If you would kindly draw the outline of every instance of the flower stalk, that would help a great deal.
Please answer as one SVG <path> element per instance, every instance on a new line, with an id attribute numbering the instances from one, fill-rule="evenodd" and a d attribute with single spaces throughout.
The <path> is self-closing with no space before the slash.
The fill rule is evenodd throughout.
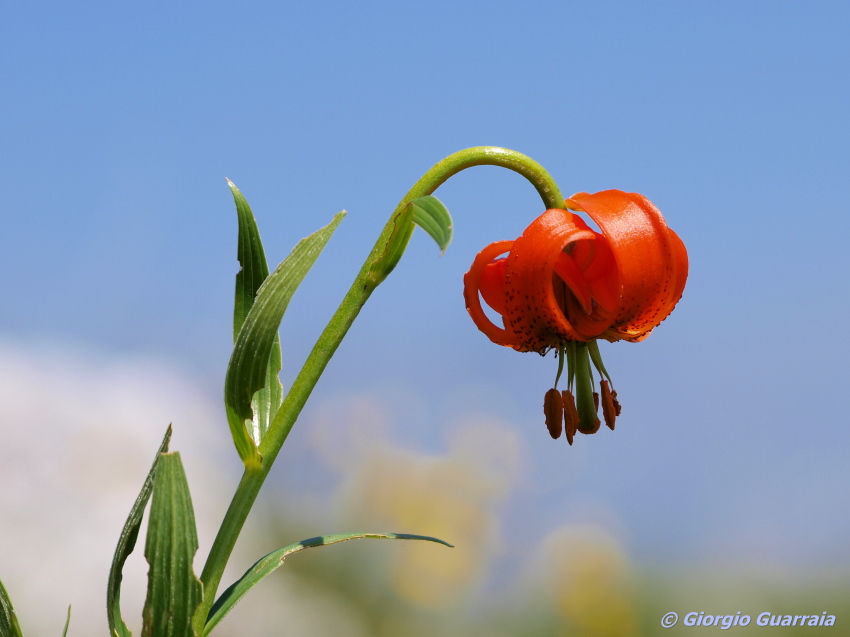
<path id="1" fill-rule="evenodd" d="M 520 153 L 502 148 L 485 146 L 472 148 L 454 153 L 436 164 L 418 180 L 397 206 L 381 233 L 349 290 L 317 341 L 270 423 L 258 448 L 260 462 L 248 463 L 214 542 L 201 575 L 203 585 L 203 599 L 193 618 L 193 626 L 198 635 L 203 635 L 205 622 L 214 602 L 223 572 L 247 517 L 274 462 L 318 380 L 362 308 L 373 292 L 395 267 L 408 243 L 414 229 L 412 202 L 432 193 L 450 177 L 467 168 L 483 165 L 501 166 L 522 175 L 532 183 L 548 209 L 564 205 L 562 195 L 556 183 L 540 164 Z"/>

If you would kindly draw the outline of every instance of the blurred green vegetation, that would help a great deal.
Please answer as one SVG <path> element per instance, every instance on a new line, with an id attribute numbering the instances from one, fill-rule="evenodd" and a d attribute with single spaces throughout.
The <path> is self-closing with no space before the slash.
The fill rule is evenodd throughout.
<path id="1" fill-rule="evenodd" d="M 349 438 L 342 418 L 332 422 L 337 448 L 320 435 L 315 439 L 326 461 L 336 466 L 341 481 L 325 495 L 267 492 L 260 497 L 255 559 L 280 546 L 325 533 L 354 531 L 418 533 L 436 536 L 455 545 L 454 549 L 428 543 L 361 540 L 311 550 L 288 557 L 282 568 L 247 596 L 220 626 L 220 634 L 286 634 L 291 637 L 625 637 L 688 634 L 690 630 L 712 627 L 683 626 L 686 613 L 704 611 L 706 615 L 750 615 L 750 625 L 730 627 L 739 635 L 788 635 L 816 628 L 756 626 L 756 617 L 764 611 L 784 615 L 832 614 L 838 618 L 827 634 L 850 636 L 850 567 L 839 563 L 827 570 L 795 570 L 786 564 L 734 563 L 640 564 L 630 556 L 618 534 L 602 525 L 568 524 L 551 529 L 537 546 L 515 545 L 501 536 L 502 504 L 517 482 L 518 447 L 509 430 L 489 422 L 458 427 L 445 455 L 429 456 L 392 446 L 379 435 L 365 435 L 363 423 L 355 425 Z M 679 614 L 679 622 L 669 630 L 661 627 L 661 618 L 671 610 Z"/>
<path id="2" fill-rule="evenodd" d="M 453 550 L 413 543 L 359 542 L 308 552 L 290 558 L 266 586 L 287 595 L 293 583 L 305 593 L 333 599 L 333 607 L 344 607 L 354 634 L 375 637 L 627 637 L 686 634 L 705 627 L 684 627 L 684 615 L 692 611 L 723 615 L 748 614 L 751 624 L 729 628 L 739 635 L 790 635 L 817 628 L 811 627 L 757 627 L 756 616 L 763 611 L 786 615 L 836 614 L 836 625 L 828 628 L 828 635 L 850 636 L 850 578 L 844 573 L 772 574 L 767 570 L 725 568 L 720 572 L 705 564 L 667 568 L 663 570 L 634 567 L 605 530 L 589 528 L 562 529 L 542 549 L 541 560 L 494 589 L 493 582 L 478 582 L 473 586 L 453 586 L 454 597 L 429 604 L 415 598 L 399 584 L 398 569 L 416 552 L 425 561 L 442 559 L 441 550 L 451 558 L 463 560 L 463 545 Z M 281 545 L 297 537 L 310 535 L 309 525 L 287 523 L 283 518 L 268 522 L 268 531 Z M 678 612 L 679 622 L 671 629 L 661 628 L 660 619 L 669 611 Z M 342 637 L 339 633 L 322 632 L 320 623 L 313 628 L 315 637 Z M 411 570 L 409 577 L 429 579 L 426 567 L 421 574 Z M 262 620 L 263 607 L 254 606 L 255 619 Z M 602 538 L 597 542 L 590 535 L 594 531 Z"/>

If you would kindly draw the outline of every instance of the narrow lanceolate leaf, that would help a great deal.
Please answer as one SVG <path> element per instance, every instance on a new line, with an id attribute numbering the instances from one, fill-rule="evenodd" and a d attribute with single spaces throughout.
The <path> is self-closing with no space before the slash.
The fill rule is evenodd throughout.
<path id="1" fill-rule="evenodd" d="M 233 337 L 236 342 L 240 330 L 255 300 L 258 290 L 269 275 L 269 270 L 258 228 L 253 213 L 246 199 L 235 185 L 227 180 L 236 204 L 238 223 L 238 238 L 237 257 L 241 267 L 236 279 L 233 328 Z M 283 393 L 279 377 L 281 366 L 281 351 L 279 337 L 276 332 L 269 356 L 263 388 L 255 393 L 252 400 L 252 430 L 258 431 L 261 439 L 282 401 Z"/>
<path id="2" fill-rule="evenodd" d="M 260 459 L 257 449 L 265 432 L 260 427 L 253 410 L 255 394 L 265 386 L 268 376 L 269 358 L 285 310 L 294 293 L 316 260 L 345 213 L 341 212 L 336 215 L 330 224 L 299 242 L 290 254 L 266 280 L 259 289 L 254 303 L 247 315 L 238 334 L 227 372 L 225 383 L 225 403 L 228 420 L 233 438 L 242 461 L 246 464 L 258 464 Z"/>
<path id="3" fill-rule="evenodd" d="M 269 274 L 269 270 L 258 228 L 252 211 L 247 201 L 238 188 L 228 179 L 227 181 L 236 205 L 238 225 L 238 234 L 237 257 L 240 264 L 240 270 L 236 277 L 236 287 L 234 308 L 233 337 L 235 341 L 244 320 L 253 304 L 258 290 Z"/>
<path id="4" fill-rule="evenodd" d="M 192 637 L 196 635 L 191 626 L 191 619 L 201 600 L 202 592 L 201 582 L 194 574 L 192 564 L 198 545 L 193 508 L 188 487 L 179 452 L 161 454 L 156 471 L 145 550 L 145 556 L 150 566 L 148 577 L 148 591 L 143 613 L 142 637 Z"/>
<path id="5" fill-rule="evenodd" d="M 71 605 L 69 605 L 67 613 L 66 623 L 65 623 L 62 635 L 62 637 L 67 637 L 67 634 L 70 622 L 71 616 Z"/>
<path id="6" fill-rule="evenodd" d="M 0 580 L 0 637 L 23 637 L 13 606 L 6 590 Z"/>
<path id="7" fill-rule="evenodd" d="M 413 221 L 431 236 L 444 253 L 451 241 L 453 232 L 451 216 L 443 203 L 433 195 L 419 197 L 408 204 L 413 207 Z"/>
<path id="8" fill-rule="evenodd" d="M 364 538 L 409 540 L 421 540 L 439 543 L 449 547 L 454 546 L 444 541 L 433 537 L 407 534 L 383 533 L 348 533 L 314 537 L 282 548 L 270 553 L 258 561 L 236 582 L 227 589 L 213 605 L 204 628 L 205 637 L 251 588 L 282 565 L 286 556 L 305 549 L 338 543 L 349 540 Z"/>
<path id="9" fill-rule="evenodd" d="M 107 615 L 111 637 L 131 637 L 131 632 L 123 620 L 120 610 L 120 593 L 123 567 L 127 558 L 133 551 L 139 532 L 145 507 L 153 491 L 154 479 L 162 453 L 167 452 L 172 432 L 170 424 L 146 478 L 141 491 L 134 504 L 122 531 L 114 555 L 109 575 L 107 594 Z"/>

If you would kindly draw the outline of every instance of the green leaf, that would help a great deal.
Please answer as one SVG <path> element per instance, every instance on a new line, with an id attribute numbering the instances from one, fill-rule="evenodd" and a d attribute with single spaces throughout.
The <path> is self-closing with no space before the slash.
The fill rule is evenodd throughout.
<path id="1" fill-rule="evenodd" d="M 253 409 L 255 393 L 263 389 L 267 381 L 270 355 L 284 313 L 294 293 L 314 263 L 345 214 L 341 212 L 335 215 L 331 223 L 298 243 L 290 254 L 266 280 L 259 289 L 254 303 L 247 315 L 238 334 L 227 372 L 225 383 L 225 404 L 231 432 L 241 459 L 246 465 L 259 463 L 260 458 L 257 449 L 265 432 L 260 426 L 260 419 L 256 417 Z"/>
<path id="2" fill-rule="evenodd" d="M 258 290 L 263 282 L 269 276 L 269 270 L 258 228 L 252 211 L 247 201 L 235 184 L 228 179 L 227 182 L 235 202 L 238 222 L 238 236 L 237 257 L 241 267 L 236 277 L 236 288 L 233 325 L 234 329 L 233 337 L 235 341 L 244 320 L 253 304 Z"/>
<path id="3" fill-rule="evenodd" d="M 127 558 L 132 552 L 135 546 L 142 520 L 145 507 L 153 491 L 154 479 L 162 453 L 167 452 L 173 428 L 169 425 L 141 491 L 134 504 L 122 530 L 109 573 L 107 595 L 107 614 L 110 633 L 113 637 L 131 637 L 131 632 L 124 622 L 120 610 L 120 593 L 123 567 Z"/>
<path id="4" fill-rule="evenodd" d="M 419 225 L 435 240 L 443 252 L 448 246 L 452 237 L 452 221 L 447 209 L 436 197 L 429 195 L 417 198 L 397 208 L 384 230 L 385 234 L 390 227 L 389 236 L 383 246 L 377 245 L 373 253 L 376 257 L 370 263 L 365 275 L 374 288 L 381 283 L 393 270 L 401 259 L 411 237 L 415 225 Z"/>
<path id="5" fill-rule="evenodd" d="M 247 201 L 240 191 L 231 181 L 227 180 L 236 204 L 238 223 L 238 240 L 237 257 L 241 267 L 236 277 L 236 284 L 234 310 L 234 341 L 236 341 L 243 323 L 255 301 L 258 290 L 269 275 L 269 270 L 255 218 Z M 276 331 L 268 359 L 263 388 L 255 393 L 252 400 L 252 425 L 262 436 L 268 428 L 269 423 L 282 402 L 283 392 L 279 377 L 282 359 L 279 336 Z"/>
<path id="6" fill-rule="evenodd" d="M 16 614 L 8 594 L 0 580 L 0 637 L 24 637 L 19 625 Z"/>
<path id="7" fill-rule="evenodd" d="M 408 204 L 413 207 L 413 221 L 431 236 L 439 246 L 443 253 L 451 242 L 453 232 L 452 219 L 445 205 L 435 197 L 430 195 L 417 198 Z"/>
<path id="8" fill-rule="evenodd" d="M 315 537 L 284 547 L 266 555 L 258 561 L 236 582 L 223 592 L 211 609 L 204 628 L 204 637 L 209 634 L 212 630 L 251 588 L 282 565 L 286 556 L 305 549 L 338 543 L 349 540 L 362 538 L 416 540 L 421 540 L 439 543 L 452 548 L 451 544 L 433 537 L 407 534 L 385 533 L 349 533 Z"/>
<path id="9" fill-rule="evenodd" d="M 63 631 L 62 637 L 66 637 L 70 622 L 71 614 L 71 605 L 69 605 L 67 613 L 67 617 L 65 625 Z"/>
<path id="10" fill-rule="evenodd" d="M 143 613 L 142 637 L 190 637 L 196 635 L 191 626 L 191 619 L 201 600 L 203 586 L 194 573 L 192 564 L 198 545 L 192 502 L 179 453 L 162 453 L 156 471 L 145 550 L 145 556 L 150 566 L 148 577 L 148 591 Z"/>

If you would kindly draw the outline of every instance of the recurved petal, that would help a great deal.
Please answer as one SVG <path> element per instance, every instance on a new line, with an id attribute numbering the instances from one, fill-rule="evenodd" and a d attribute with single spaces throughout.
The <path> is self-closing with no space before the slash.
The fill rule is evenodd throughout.
<path id="1" fill-rule="evenodd" d="M 496 326 L 491 322 L 482 309 L 479 294 L 482 278 L 488 265 L 498 257 L 511 250 L 514 241 L 501 241 L 490 244 L 478 253 L 470 269 L 464 276 L 464 296 L 467 309 L 476 326 L 494 343 L 515 348 L 519 346 L 519 340 L 513 332 Z M 489 281 L 490 286 L 496 285 L 494 281 Z"/>
<path id="2" fill-rule="evenodd" d="M 584 336 L 585 340 L 597 337 L 604 333 L 611 324 L 620 299 L 619 275 L 610 245 L 603 235 L 594 232 L 594 240 L 582 240 L 571 243 L 569 253 L 562 252 L 556 266 L 556 273 L 570 290 L 571 294 L 559 289 L 559 281 L 552 281 L 556 296 L 564 311 L 567 319 L 576 331 Z M 563 269 L 559 267 L 567 259 L 576 264 L 579 274 L 573 277 L 576 283 L 565 277 Z"/>
<path id="3" fill-rule="evenodd" d="M 586 279 L 584 274 L 574 260 L 573 257 L 562 250 L 558 256 L 554 266 L 554 271 L 570 289 L 584 312 L 588 314 L 592 313 L 592 305 L 591 290 Z M 589 242 L 577 242 L 580 243 L 591 243 Z"/>
<path id="4" fill-rule="evenodd" d="M 603 336 L 611 340 L 625 339 L 631 341 L 641 340 L 670 313 L 681 295 L 687 275 L 687 257 L 683 244 L 667 225 L 658 209 L 642 195 L 613 190 L 593 194 L 578 193 L 565 202 L 569 208 L 583 210 L 594 220 L 610 243 L 620 276 L 620 302 L 610 327 Z"/>
<path id="5" fill-rule="evenodd" d="M 683 242 L 671 228 L 669 231 L 670 238 L 673 245 L 674 260 L 676 265 L 676 280 L 673 288 L 665 317 L 670 314 L 681 297 L 687 280 L 689 263 L 686 249 Z"/>
<path id="6" fill-rule="evenodd" d="M 485 265 L 481 273 L 479 284 L 479 291 L 486 304 L 488 305 L 501 315 L 506 314 L 505 303 L 505 272 L 506 258 L 498 258 Z"/>
<path id="7" fill-rule="evenodd" d="M 570 243 L 582 240 L 594 240 L 594 234 L 579 217 L 561 209 L 549 209 L 533 222 L 514 243 L 506 262 L 505 326 L 517 336 L 520 350 L 543 352 L 565 341 L 584 341 L 595 336 L 579 333 L 567 319 L 557 298 L 553 286 L 553 276 L 563 250 Z"/>

